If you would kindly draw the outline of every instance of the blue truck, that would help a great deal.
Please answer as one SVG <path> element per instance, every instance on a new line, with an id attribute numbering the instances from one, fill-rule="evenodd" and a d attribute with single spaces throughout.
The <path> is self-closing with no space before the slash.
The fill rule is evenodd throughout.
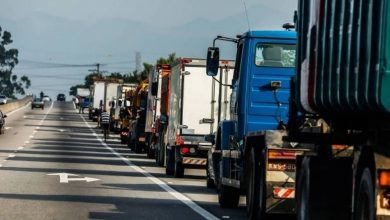
<path id="1" fill-rule="evenodd" d="M 211 76 L 217 81 L 219 53 L 219 48 L 215 47 L 216 40 L 223 40 L 237 43 L 237 49 L 234 75 L 230 85 L 221 84 L 221 86 L 229 86 L 232 90 L 230 105 L 230 120 L 220 120 L 216 135 L 207 136 L 205 140 L 211 140 L 215 143 L 208 153 L 207 168 L 207 186 L 217 186 L 219 202 L 222 207 L 238 207 L 240 194 L 246 194 L 248 218 L 253 219 L 261 219 L 268 214 L 277 213 L 294 213 L 295 204 L 294 200 L 295 190 L 295 164 L 296 156 L 302 153 L 298 145 L 283 140 L 287 135 L 286 125 L 288 120 L 291 77 L 295 74 L 296 35 L 295 31 L 281 31 L 250 31 L 236 38 L 229 38 L 218 36 L 214 41 L 214 45 L 208 49 L 207 60 L 207 75 Z"/>

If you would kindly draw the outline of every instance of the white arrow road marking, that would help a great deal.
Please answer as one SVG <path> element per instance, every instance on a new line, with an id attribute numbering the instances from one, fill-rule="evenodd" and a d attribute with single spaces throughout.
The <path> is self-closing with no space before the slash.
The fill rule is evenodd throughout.
<path id="1" fill-rule="evenodd" d="M 49 175 L 55 175 L 60 176 L 60 183 L 68 183 L 70 181 L 84 181 L 89 182 L 98 181 L 99 179 L 89 177 L 79 178 L 69 178 L 69 176 L 79 176 L 79 175 L 67 173 L 53 173 L 51 174 L 46 174 Z"/>

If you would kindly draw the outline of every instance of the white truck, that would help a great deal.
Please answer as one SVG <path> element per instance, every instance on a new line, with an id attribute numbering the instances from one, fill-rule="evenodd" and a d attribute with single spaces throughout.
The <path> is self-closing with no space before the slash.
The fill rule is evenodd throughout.
<path id="1" fill-rule="evenodd" d="M 90 89 L 86 88 L 77 88 L 77 96 L 82 97 L 89 97 L 90 95 Z"/>
<path id="2" fill-rule="evenodd" d="M 89 110 L 89 119 L 92 119 L 93 121 L 97 121 L 99 109 L 103 104 L 104 97 L 105 83 L 104 81 L 95 81 L 91 88 L 90 87 L 92 100 Z"/>
<path id="3" fill-rule="evenodd" d="M 219 89 L 219 85 L 214 81 L 217 80 L 206 76 L 206 60 L 189 58 L 181 58 L 178 63 L 172 65 L 170 81 L 170 106 L 167 131 L 165 135 L 166 150 L 166 174 L 181 178 L 184 174 L 184 168 L 205 168 L 207 160 L 207 153 L 211 146 L 211 142 L 205 141 L 205 136 L 212 134 L 216 131 L 219 117 L 217 112 L 222 112 L 222 117 L 228 117 L 227 112 L 229 105 L 230 90 Z M 220 71 L 225 73 L 227 83 L 231 80 L 234 70 L 234 61 L 220 61 L 225 63 L 225 69 Z M 222 99 L 218 100 L 220 90 Z"/>

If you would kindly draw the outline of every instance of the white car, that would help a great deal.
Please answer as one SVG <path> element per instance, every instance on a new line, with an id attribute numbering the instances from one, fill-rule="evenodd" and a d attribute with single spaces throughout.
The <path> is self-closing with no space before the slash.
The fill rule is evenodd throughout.
<path id="1" fill-rule="evenodd" d="M 7 103 L 7 99 L 9 99 L 4 95 L 0 95 L 0 104 L 6 104 Z"/>
<path id="2" fill-rule="evenodd" d="M 47 95 L 43 96 L 42 100 L 45 102 L 50 102 L 51 100 L 52 99 L 48 96 Z"/>

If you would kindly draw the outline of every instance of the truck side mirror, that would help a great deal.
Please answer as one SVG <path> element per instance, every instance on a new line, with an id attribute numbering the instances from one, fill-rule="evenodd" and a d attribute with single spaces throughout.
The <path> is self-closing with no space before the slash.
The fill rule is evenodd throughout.
<path id="1" fill-rule="evenodd" d="M 218 74 L 219 64 L 219 48 L 217 47 L 209 47 L 208 50 L 207 55 L 206 72 L 208 76 L 215 76 Z"/>
<path id="2" fill-rule="evenodd" d="M 152 96 L 157 96 L 158 94 L 158 82 L 153 82 L 151 88 L 151 92 Z"/>

